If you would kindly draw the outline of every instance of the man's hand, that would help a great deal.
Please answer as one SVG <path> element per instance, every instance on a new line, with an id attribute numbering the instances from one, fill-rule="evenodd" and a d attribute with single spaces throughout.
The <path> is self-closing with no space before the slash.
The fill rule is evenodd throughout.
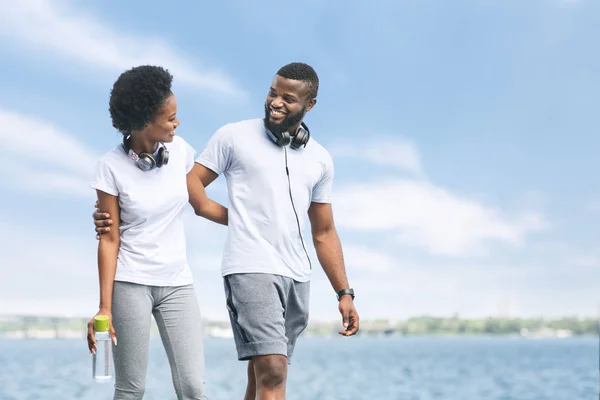
<path id="1" fill-rule="evenodd" d="M 100 239 L 100 235 L 110 232 L 110 226 L 114 222 L 110 219 L 110 215 L 107 213 L 103 213 L 98 210 L 99 205 L 97 200 L 95 206 L 96 209 L 93 214 L 94 223 L 96 227 L 95 230 L 97 234 L 95 239 Z"/>
<path id="2" fill-rule="evenodd" d="M 354 305 L 352 298 L 348 295 L 343 295 L 339 302 L 339 310 L 342 316 L 343 325 L 345 329 L 339 331 L 339 334 L 345 336 L 350 336 L 354 335 L 358 332 L 359 328 L 359 316 Z"/>

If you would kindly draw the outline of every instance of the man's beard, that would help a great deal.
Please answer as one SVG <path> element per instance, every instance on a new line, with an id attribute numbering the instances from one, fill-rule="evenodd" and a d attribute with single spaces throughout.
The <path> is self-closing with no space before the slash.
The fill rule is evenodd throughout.
<path id="1" fill-rule="evenodd" d="M 265 115 L 264 122 L 265 126 L 269 131 L 275 135 L 279 136 L 282 132 L 289 132 L 292 137 L 297 132 L 290 132 L 289 129 L 299 123 L 302 119 L 304 115 L 306 110 L 306 105 L 298 112 L 294 114 L 287 114 L 283 121 L 280 123 L 273 123 L 270 119 L 270 109 L 269 104 L 265 103 Z"/>

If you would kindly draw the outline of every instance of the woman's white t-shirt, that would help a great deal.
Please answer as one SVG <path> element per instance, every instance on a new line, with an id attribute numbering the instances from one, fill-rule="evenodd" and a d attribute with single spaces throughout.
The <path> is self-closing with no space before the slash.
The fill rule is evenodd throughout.
<path id="1" fill-rule="evenodd" d="M 187 173 L 194 167 L 195 150 L 183 139 L 176 136 L 172 142 L 165 144 L 169 152 L 169 161 L 167 165 L 148 171 L 142 171 L 120 145 L 107 152 L 97 163 L 94 177 L 91 187 L 118 197 L 121 210 L 120 237 L 120 245 L 115 280 L 154 286 L 177 286 L 191 284 L 193 280 L 187 259 L 184 225 L 182 217 L 184 208 L 189 201 L 186 180 Z"/>

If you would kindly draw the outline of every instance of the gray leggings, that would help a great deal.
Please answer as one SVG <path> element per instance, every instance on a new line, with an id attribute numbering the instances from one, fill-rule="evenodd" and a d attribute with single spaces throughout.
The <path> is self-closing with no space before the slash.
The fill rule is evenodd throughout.
<path id="1" fill-rule="evenodd" d="M 141 285 L 127 282 L 115 281 L 114 286 L 112 306 L 113 322 L 117 338 L 117 346 L 113 346 L 115 371 L 115 389 L 114 400 L 137 400 L 143 398 L 145 388 L 151 319 L 153 313 L 170 365 L 173 383 L 178 400 L 206 400 L 204 389 L 204 361 L 201 316 L 196 296 L 192 285 L 176 287 L 161 287 Z"/>

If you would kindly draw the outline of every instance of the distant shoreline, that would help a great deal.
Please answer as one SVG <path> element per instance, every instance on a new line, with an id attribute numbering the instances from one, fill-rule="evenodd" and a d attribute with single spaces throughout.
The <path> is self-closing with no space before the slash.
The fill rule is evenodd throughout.
<path id="1" fill-rule="evenodd" d="M 445 338 L 450 339 L 454 338 L 491 339 L 539 340 L 589 339 L 597 339 L 598 335 L 587 334 L 558 336 L 554 335 L 542 336 L 525 336 L 509 334 L 406 334 L 396 334 L 392 335 L 374 334 L 362 334 L 358 333 L 355 338 L 371 338 L 392 339 L 437 338 L 441 339 Z M 53 340 L 84 340 L 86 336 L 86 332 L 73 331 L 65 335 L 55 336 L 49 332 L 42 332 L 28 336 L 17 334 L 4 332 L 0 333 L 0 340 Z M 332 338 L 343 337 L 336 334 L 325 335 L 304 333 L 303 336 L 310 338 Z M 226 335 L 220 336 L 205 334 L 203 338 L 219 340 L 233 340 L 233 337 Z M 158 332 L 153 332 L 150 337 L 158 337 Z"/>
<path id="2" fill-rule="evenodd" d="M 429 336 L 460 336 L 542 338 L 566 338 L 576 336 L 597 336 L 599 323 L 596 319 L 588 318 L 567 317 L 554 319 L 534 318 L 496 318 L 462 319 L 457 316 L 447 318 L 423 316 L 400 320 L 369 320 L 361 321 L 360 336 L 383 336 L 406 337 Z M 83 338 L 86 334 L 87 318 L 78 317 L 74 318 L 37 316 L 0 316 L 0 338 L 19 339 L 37 338 L 44 339 Z M 340 321 L 331 322 L 311 321 L 304 334 L 308 336 L 320 336 L 325 337 L 336 336 L 341 327 Z M 229 322 L 204 320 L 204 337 L 233 338 Z M 151 332 L 157 334 L 157 328 L 153 320 Z"/>

